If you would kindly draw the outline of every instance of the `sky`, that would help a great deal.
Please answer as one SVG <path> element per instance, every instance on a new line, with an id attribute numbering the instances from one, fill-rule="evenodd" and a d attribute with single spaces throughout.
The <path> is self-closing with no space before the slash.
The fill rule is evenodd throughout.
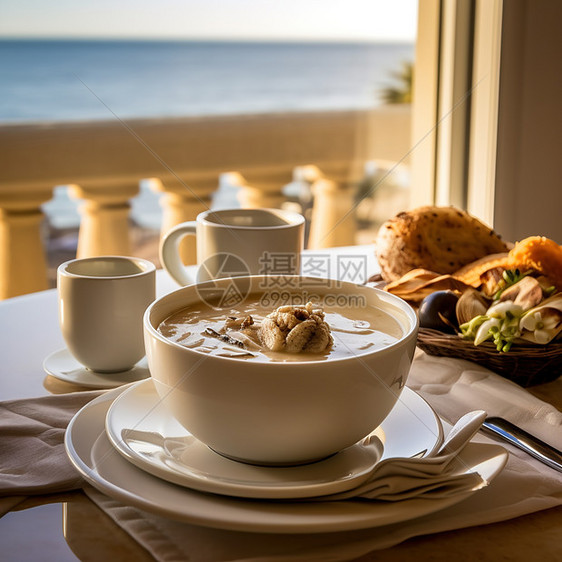
<path id="1" fill-rule="evenodd" d="M 417 0 L 51 0 L 0 0 L 0 37 L 71 38 L 101 38 L 267 40 L 387 41 L 414 41 L 416 34 Z"/>

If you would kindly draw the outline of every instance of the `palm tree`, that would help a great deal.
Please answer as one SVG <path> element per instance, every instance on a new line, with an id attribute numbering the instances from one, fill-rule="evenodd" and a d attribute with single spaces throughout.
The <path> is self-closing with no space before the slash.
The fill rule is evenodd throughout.
<path id="1" fill-rule="evenodd" d="M 388 104 L 396 104 L 411 103 L 412 99 L 412 89 L 413 67 L 413 62 L 407 61 L 402 64 L 402 68 L 398 71 L 396 71 L 391 74 L 398 83 L 396 85 L 385 87 L 381 92 L 381 96 L 384 102 Z"/>

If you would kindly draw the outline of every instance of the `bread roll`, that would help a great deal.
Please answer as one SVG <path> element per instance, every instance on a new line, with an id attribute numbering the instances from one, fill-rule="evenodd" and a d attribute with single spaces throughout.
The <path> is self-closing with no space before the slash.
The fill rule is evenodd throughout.
<path id="1" fill-rule="evenodd" d="M 425 206 L 406 212 L 401 213 L 381 226 L 376 239 L 376 250 L 382 277 L 388 282 L 396 280 L 412 269 L 421 268 L 441 274 L 452 274 L 465 265 L 487 255 L 508 251 L 508 247 L 494 231 L 477 219 L 465 212 L 454 207 L 443 207 Z"/>

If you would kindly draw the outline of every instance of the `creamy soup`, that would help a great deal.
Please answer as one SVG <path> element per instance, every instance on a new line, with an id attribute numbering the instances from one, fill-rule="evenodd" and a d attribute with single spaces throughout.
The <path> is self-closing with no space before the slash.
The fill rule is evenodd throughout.
<path id="1" fill-rule="evenodd" d="M 243 303 L 231 309 L 219 308 L 200 303 L 182 309 L 168 317 L 159 325 L 158 330 L 165 337 L 177 343 L 200 352 L 226 357 L 232 357 L 262 362 L 315 361 L 358 355 L 388 346 L 403 336 L 403 331 L 397 321 L 384 311 L 371 307 L 336 307 L 332 308 L 308 305 L 310 315 L 329 327 L 329 342 L 323 332 L 323 338 L 319 345 L 312 345 L 296 352 L 289 344 L 273 345 L 260 336 L 275 311 L 261 305 L 260 295 L 250 295 Z M 288 333 L 287 326 L 281 326 L 284 334 Z M 291 307 L 282 307 L 280 316 L 284 315 L 283 310 Z M 298 309 L 295 314 L 300 317 Z"/>

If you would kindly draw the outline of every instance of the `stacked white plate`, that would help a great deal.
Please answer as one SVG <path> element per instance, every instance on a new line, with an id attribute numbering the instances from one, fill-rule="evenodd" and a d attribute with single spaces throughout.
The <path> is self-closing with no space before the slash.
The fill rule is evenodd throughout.
<path id="1" fill-rule="evenodd" d="M 467 495 L 438 500 L 417 498 L 394 502 L 349 500 L 341 501 L 317 501 L 321 497 L 353 488 L 367 479 L 372 468 L 384 458 L 426 455 L 437 449 L 443 438 L 441 421 L 430 406 L 415 391 L 405 388 L 396 406 L 380 427 L 364 440 L 325 460 L 297 467 L 265 467 L 246 464 L 222 457 L 197 440 L 171 416 L 161 403 L 150 378 L 106 393 L 85 406 L 72 420 L 66 433 L 65 444 L 70 459 L 87 481 L 104 493 L 127 504 L 181 521 L 225 529 L 259 532 L 294 533 L 330 532 L 374 527 L 407 520 L 434 512 L 465 499 Z M 502 468 L 506 458 L 500 448 L 470 443 L 461 454 L 462 471 L 477 471 L 489 483 Z"/>

